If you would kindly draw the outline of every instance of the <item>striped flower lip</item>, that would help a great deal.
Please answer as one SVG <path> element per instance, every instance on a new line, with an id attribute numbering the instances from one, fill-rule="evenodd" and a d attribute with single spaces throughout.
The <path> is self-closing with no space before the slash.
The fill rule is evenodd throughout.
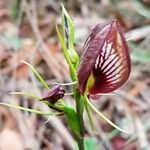
<path id="1" fill-rule="evenodd" d="M 120 26 L 117 20 L 113 19 L 103 24 L 99 24 L 94 27 L 91 31 L 84 45 L 83 50 L 83 54 L 82 54 L 77 74 L 79 84 L 79 88 L 80 92 L 83 95 L 86 89 L 89 94 L 96 95 L 94 94 L 108 93 L 113 91 L 117 89 L 125 83 L 129 76 L 131 68 L 131 64 L 130 60 L 129 51 L 126 41 Z"/>
<path id="2" fill-rule="evenodd" d="M 62 87 L 59 86 L 61 85 L 57 85 L 55 86 L 45 93 L 43 95 L 42 100 L 45 100 L 53 104 L 54 104 L 60 99 L 64 97 L 65 91 Z"/>

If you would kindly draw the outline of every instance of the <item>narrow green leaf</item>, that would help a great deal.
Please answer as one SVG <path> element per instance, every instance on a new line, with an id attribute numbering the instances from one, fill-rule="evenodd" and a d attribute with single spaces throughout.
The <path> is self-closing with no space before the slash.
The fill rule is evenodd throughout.
<path id="1" fill-rule="evenodd" d="M 40 98 L 33 94 L 28 92 L 12 92 L 8 94 L 17 95 L 22 95 L 27 96 L 35 100 L 42 100 Z"/>
<path id="2" fill-rule="evenodd" d="M 128 132 L 122 129 L 111 121 L 106 117 L 99 111 L 94 107 L 94 106 L 89 100 L 87 96 L 85 96 L 85 101 L 94 112 L 95 112 L 101 117 L 108 123 L 113 127 L 122 132 L 129 134 Z"/>
<path id="3" fill-rule="evenodd" d="M 32 65 L 25 61 L 20 61 L 23 63 L 29 66 L 35 75 L 38 80 L 40 81 L 41 85 L 43 85 L 44 88 L 48 90 L 49 88 L 46 82 L 45 81 L 37 71 Z"/>
<path id="4" fill-rule="evenodd" d="M 56 26 L 56 31 L 60 42 L 62 47 L 65 58 L 70 68 L 72 65 L 71 61 L 67 52 L 67 48 L 66 47 L 65 42 L 62 35 L 61 34 L 58 28 L 57 23 Z"/>
<path id="5" fill-rule="evenodd" d="M 31 109 L 23 107 L 10 104 L 4 103 L 0 103 L 0 105 L 6 106 L 12 108 L 19 109 L 20 110 L 29 112 L 34 113 L 40 115 L 45 115 L 52 116 L 61 114 L 59 113 L 45 112 L 33 109 Z"/>

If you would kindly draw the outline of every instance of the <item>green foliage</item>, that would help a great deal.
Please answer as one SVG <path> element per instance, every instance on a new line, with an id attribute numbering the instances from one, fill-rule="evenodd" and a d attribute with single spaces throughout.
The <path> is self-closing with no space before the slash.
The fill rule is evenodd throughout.
<path id="1" fill-rule="evenodd" d="M 57 25 L 56 24 L 56 29 L 58 37 L 62 47 L 65 58 L 69 66 L 70 70 L 70 75 L 72 80 L 75 81 L 77 80 L 76 74 L 76 70 L 78 67 L 79 62 L 79 58 L 78 55 L 74 49 L 74 34 L 75 32 L 74 27 L 74 23 L 63 6 L 62 7 L 62 34 L 60 31 Z"/>
<path id="2" fill-rule="evenodd" d="M 74 49 L 74 33 L 75 35 L 74 23 L 73 21 L 67 12 L 63 5 L 62 6 L 62 22 L 63 32 L 63 36 L 65 39 L 65 45 L 67 49 L 70 59 L 75 68 L 76 69 L 77 69 L 79 61 L 79 59 L 78 55 Z"/>
<path id="3" fill-rule="evenodd" d="M 45 112 L 33 109 L 31 109 L 23 107 L 10 104 L 2 103 L 0 103 L 0 105 L 6 106 L 12 108 L 19 109 L 20 110 L 29 112 L 34 113 L 40 115 L 44 115 L 53 116 L 61 114 L 59 113 Z"/>
<path id="4" fill-rule="evenodd" d="M 41 84 L 44 88 L 48 90 L 49 88 L 47 84 L 43 78 L 41 76 L 32 65 L 31 65 L 27 62 L 23 61 L 21 62 L 29 66 L 32 71 L 37 79 L 38 79 Z"/>
<path id="5" fill-rule="evenodd" d="M 70 107 L 65 107 L 64 110 L 64 112 L 67 117 L 70 128 L 71 129 L 73 133 L 76 138 L 80 138 L 80 128 L 78 123 L 78 119 L 76 113 L 74 109 Z"/>
<path id="6" fill-rule="evenodd" d="M 63 101 L 59 101 L 55 104 L 57 105 L 50 104 L 45 101 L 42 102 L 53 108 L 55 108 L 64 112 L 67 117 L 69 125 L 72 131 L 76 136 L 80 138 L 80 136 L 79 132 L 80 132 L 77 116 L 75 110 L 73 108 L 66 106 L 64 102 Z M 0 103 L 0 104 L 8 107 L 15 108 L 20 110 L 27 111 L 33 113 L 35 113 L 41 115 L 47 115 L 51 116 L 52 115 L 57 115 L 61 113 L 44 112 L 38 110 L 30 109 L 14 105 L 2 103 Z M 46 82 L 45 81 L 33 66 L 28 63 L 24 61 L 21 61 L 30 67 L 33 72 L 35 76 L 41 84 L 45 89 L 49 89 L 49 88 Z M 31 93 L 27 92 L 12 92 L 9 94 L 14 94 L 27 96 L 31 98 L 32 99 L 39 101 L 42 99 L 37 96 Z"/>
<path id="7" fill-rule="evenodd" d="M 12 92 L 8 94 L 21 95 L 26 96 L 30 97 L 30 98 L 38 101 L 39 99 L 40 101 L 40 98 L 31 93 L 27 92 Z"/>

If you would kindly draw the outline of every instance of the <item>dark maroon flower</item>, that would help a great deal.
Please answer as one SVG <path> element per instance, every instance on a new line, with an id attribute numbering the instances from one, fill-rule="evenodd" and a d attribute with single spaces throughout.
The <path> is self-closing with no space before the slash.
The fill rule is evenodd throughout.
<path id="1" fill-rule="evenodd" d="M 78 77 L 80 93 L 83 95 L 87 87 L 88 92 L 93 95 L 95 94 L 102 93 L 106 93 L 111 92 L 115 90 L 125 83 L 129 76 L 131 68 L 129 52 L 125 37 L 124 36 L 120 26 L 117 20 L 115 19 L 114 19 L 110 21 L 103 24 L 99 24 L 94 27 L 91 31 L 91 32 L 86 41 L 83 48 L 83 52 L 78 70 L 77 75 Z"/>
<path id="2" fill-rule="evenodd" d="M 63 88 L 58 85 L 55 86 L 45 93 L 44 94 L 42 98 L 42 100 L 44 100 L 48 101 L 53 104 L 54 104 L 60 99 L 64 97 L 65 91 Z"/>

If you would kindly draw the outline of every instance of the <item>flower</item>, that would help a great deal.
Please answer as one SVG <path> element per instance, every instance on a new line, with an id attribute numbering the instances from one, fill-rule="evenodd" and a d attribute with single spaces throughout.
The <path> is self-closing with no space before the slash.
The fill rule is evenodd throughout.
<path id="1" fill-rule="evenodd" d="M 55 86 L 45 93 L 43 94 L 42 99 L 43 100 L 45 100 L 53 104 L 54 104 L 60 99 L 64 97 L 65 91 L 62 87 L 59 86 L 61 85 L 57 85 Z"/>
<path id="2" fill-rule="evenodd" d="M 79 89 L 81 94 L 83 95 L 86 89 L 91 95 L 92 95 L 111 92 L 117 89 L 125 83 L 129 76 L 131 68 L 131 64 L 130 60 L 129 51 L 126 41 L 120 26 L 117 20 L 113 19 L 103 24 L 99 24 L 94 27 L 91 31 L 84 45 L 80 63 L 77 71 L 77 75 L 79 84 Z"/>

